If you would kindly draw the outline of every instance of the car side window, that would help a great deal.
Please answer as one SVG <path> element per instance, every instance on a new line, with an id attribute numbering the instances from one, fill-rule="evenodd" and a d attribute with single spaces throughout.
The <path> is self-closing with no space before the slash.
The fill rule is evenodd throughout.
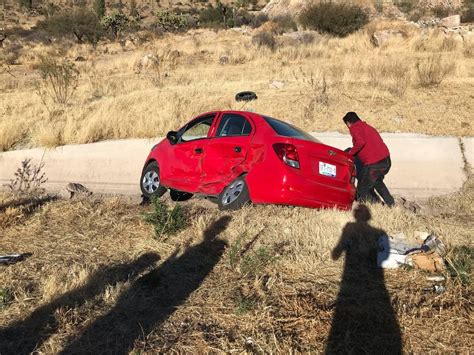
<path id="1" fill-rule="evenodd" d="M 214 115 L 210 116 L 204 117 L 190 123 L 184 130 L 180 137 L 180 142 L 187 142 L 199 139 L 207 138 L 210 129 L 214 120 L 215 116 Z"/>
<path id="2" fill-rule="evenodd" d="M 217 132 L 217 137 L 236 136 L 247 136 L 251 134 L 252 128 L 250 124 L 247 119 L 240 115 L 236 114 L 224 114 L 220 122 Z"/>

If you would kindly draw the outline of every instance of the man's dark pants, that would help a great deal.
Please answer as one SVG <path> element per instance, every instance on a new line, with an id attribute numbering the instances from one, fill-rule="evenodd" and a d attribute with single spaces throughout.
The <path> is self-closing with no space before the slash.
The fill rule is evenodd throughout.
<path id="1" fill-rule="evenodd" d="M 391 166 L 390 156 L 381 161 L 373 164 L 363 166 L 360 176 L 358 173 L 358 180 L 357 189 L 358 201 L 375 203 L 380 202 L 373 191 L 375 190 L 382 198 L 387 205 L 390 206 L 394 205 L 394 200 L 388 189 L 383 181 L 385 176 L 389 171 Z"/>

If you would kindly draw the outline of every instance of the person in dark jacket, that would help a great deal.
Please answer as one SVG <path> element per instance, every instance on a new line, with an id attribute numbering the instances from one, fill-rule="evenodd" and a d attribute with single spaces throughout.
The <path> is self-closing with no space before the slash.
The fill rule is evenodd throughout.
<path id="1" fill-rule="evenodd" d="M 381 197 L 387 206 L 394 206 L 394 199 L 383 181 L 385 176 L 389 171 L 391 167 L 390 153 L 377 130 L 365 122 L 361 120 L 355 112 L 348 112 L 343 118 L 344 123 L 346 124 L 352 137 L 353 146 L 348 153 L 359 158 L 363 165 L 362 172 L 358 176 L 357 192 L 358 200 L 362 202 L 371 202 L 375 203 L 379 201 L 374 193 L 374 189 Z"/>

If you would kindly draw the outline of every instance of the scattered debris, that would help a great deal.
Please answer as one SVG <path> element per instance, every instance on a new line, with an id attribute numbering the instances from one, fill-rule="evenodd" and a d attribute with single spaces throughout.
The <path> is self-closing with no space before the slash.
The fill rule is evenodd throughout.
<path id="1" fill-rule="evenodd" d="M 445 269 L 443 258 L 446 254 L 446 247 L 435 235 L 431 234 L 424 240 L 423 245 L 418 245 L 405 241 L 403 235 L 397 235 L 397 238 L 383 235 L 379 238 L 378 243 L 379 250 L 377 254 L 377 266 L 384 268 L 397 268 L 403 265 L 409 265 L 424 270 L 434 272 L 443 271 Z"/>
<path id="2" fill-rule="evenodd" d="M 0 264 L 7 265 L 13 264 L 24 260 L 29 257 L 32 256 L 32 253 L 23 253 L 19 254 L 13 254 L 0 256 Z"/>
<path id="3" fill-rule="evenodd" d="M 427 281 L 440 282 L 445 281 L 445 277 L 441 276 L 427 276 L 426 279 Z"/>
<path id="4" fill-rule="evenodd" d="M 425 291 L 433 292 L 439 294 L 443 293 L 447 290 L 446 289 L 444 286 L 440 285 L 434 285 L 434 286 L 427 288 L 422 289 Z"/>
<path id="5" fill-rule="evenodd" d="M 275 80 L 271 80 L 269 84 L 269 88 L 278 89 L 282 89 L 286 84 L 284 82 Z"/>
<path id="6" fill-rule="evenodd" d="M 68 183 L 67 187 L 66 185 L 66 189 L 70 194 L 70 198 L 74 198 L 73 197 L 76 193 L 79 194 L 83 194 L 92 195 L 92 192 L 87 189 L 84 185 L 77 183 Z"/>

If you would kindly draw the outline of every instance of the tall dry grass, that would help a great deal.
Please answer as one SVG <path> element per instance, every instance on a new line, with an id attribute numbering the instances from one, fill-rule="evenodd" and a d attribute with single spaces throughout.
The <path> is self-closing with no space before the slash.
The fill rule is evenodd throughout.
<path id="1" fill-rule="evenodd" d="M 169 269 L 169 265 L 200 243 L 214 222 L 223 218 L 230 220 L 218 237 L 228 243 L 224 253 L 204 280 L 166 319 L 139 336 L 134 343 L 135 350 L 153 353 L 167 348 L 173 338 L 173 351 L 247 351 L 250 340 L 261 352 L 322 351 L 328 337 L 343 268 L 342 260 L 332 261 L 331 254 L 345 226 L 354 220 L 350 212 L 270 206 L 249 207 L 231 214 L 219 212 L 215 207 L 193 200 L 184 205 L 190 223 L 187 229 L 165 240 L 154 239 L 152 227 L 143 222 L 144 208 L 132 205 L 123 198 L 92 198 L 48 203 L 27 214 L 20 208 L 0 209 L 1 250 L 31 251 L 34 255 L 25 261 L 5 268 L 0 277 L 0 284 L 11 289 L 14 298 L 2 311 L 0 326 L 6 329 L 14 324 L 32 327 L 29 318 L 47 320 L 40 329 L 45 340 L 37 344 L 39 352 L 56 353 L 72 342 L 91 324 L 108 319 L 111 329 L 94 328 L 96 332 L 108 332 L 112 347 L 117 329 L 132 327 L 120 313 L 142 309 L 135 301 L 150 302 L 140 296 L 140 289 L 136 289 L 137 278 L 151 268 L 163 267 L 174 274 L 163 274 L 147 295 L 158 305 L 162 296 L 176 291 L 167 289 L 167 277 L 186 277 L 183 271 Z M 451 278 L 445 283 L 446 291 L 439 295 L 425 291 L 433 284 L 425 279 L 426 273 L 412 270 L 385 271 L 385 281 L 403 336 L 403 351 L 421 353 L 442 349 L 449 352 L 467 352 L 474 344 L 470 335 L 469 302 L 471 289 Z M 450 249 L 461 246 L 472 247 L 472 220 L 456 214 L 445 214 L 455 206 L 461 207 L 472 202 L 472 177 L 462 193 L 434 201 L 435 211 L 430 215 L 416 215 L 399 207 L 390 209 L 380 206 L 370 206 L 372 216 L 371 225 L 392 235 L 402 233 L 410 240 L 416 241 L 416 231 L 435 232 Z M 126 269 L 146 252 L 158 253 L 161 260 L 148 265 L 148 269 Z M 147 325 L 146 318 L 167 311 L 159 307 L 152 307 L 139 315 Z M 118 307 L 127 294 L 127 307 L 114 314 L 114 307 Z M 194 264 L 185 268 L 186 273 L 197 272 Z M 0 345 L 7 346 L 7 338 L 0 338 Z M 114 275 L 108 275 L 106 270 L 118 270 Z M 0 206 L 8 201 L 5 195 L 0 201 Z M 21 341 L 16 349 L 21 352 Z"/>
<path id="2" fill-rule="evenodd" d="M 71 44 L 63 49 L 37 45 L 18 59 L 23 65 L 15 68 L 16 78 L 3 74 L 0 81 L 1 92 L 0 109 L 0 149 L 6 150 L 18 147 L 36 145 L 52 146 L 71 143 L 85 143 L 114 138 L 161 136 L 201 112 L 210 110 L 240 108 L 232 99 L 237 91 L 255 90 L 260 99 L 250 105 L 252 109 L 290 121 L 309 131 L 343 131 L 340 119 L 346 111 L 355 110 L 365 119 L 384 132 L 403 131 L 442 135 L 472 135 L 470 96 L 474 85 L 474 63 L 471 54 L 472 42 L 455 43 L 435 31 L 427 35 L 410 29 L 407 38 L 394 40 L 381 48 L 375 48 L 370 41 L 370 33 L 378 27 L 373 24 L 369 28 L 342 39 L 318 37 L 310 44 L 287 43 L 273 50 L 252 45 L 250 36 L 234 30 L 215 32 L 200 30 L 184 35 L 169 35 L 133 49 L 124 49 L 119 45 L 107 44 L 107 49 Z M 76 63 L 81 75 L 75 98 L 69 105 L 46 107 L 34 92 L 34 81 L 39 79 L 35 70 L 36 56 L 45 53 L 60 55 L 73 59 L 80 54 L 88 61 Z M 324 110 L 315 110 L 310 114 L 301 111 L 299 103 L 306 98 L 304 80 L 295 78 L 294 73 L 300 70 L 326 77 L 327 91 L 332 94 L 329 106 Z M 416 63 L 422 63 L 435 55 L 451 68 L 437 88 L 420 88 L 416 75 Z M 167 54 L 172 52 L 178 55 L 171 65 L 149 72 L 135 73 L 136 60 L 149 53 Z M 271 80 L 285 81 L 285 87 L 279 90 L 268 87 Z M 219 65 L 219 58 L 223 55 L 229 56 L 228 64 Z"/>

